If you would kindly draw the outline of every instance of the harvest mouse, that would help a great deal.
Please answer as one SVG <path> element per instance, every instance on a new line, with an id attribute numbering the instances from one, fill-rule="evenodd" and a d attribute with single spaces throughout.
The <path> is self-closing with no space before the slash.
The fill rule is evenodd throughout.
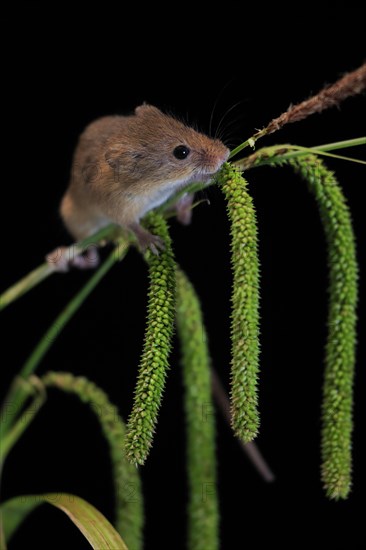
<path id="1" fill-rule="evenodd" d="M 147 212 L 162 204 L 180 189 L 193 182 L 208 182 L 228 158 L 230 152 L 220 140 L 210 138 L 162 112 L 152 105 L 144 104 L 135 109 L 134 114 L 127 116 L 107 116 L 92 122 L 81 135 L 74 155 L 71 181 L 61 203 L 60 212 L 66 227 L 76 240 L 84 239 L 110 223 L 115 223 L 133 232 L 142 250 L 149 248 L 156 254 L 163 244 L 160 238 L 152 234 L 140 225 L 140 221 Z M 50 254 L 47 259 L 56 269 L 65 271 L 71 263 L 80 267 L 91 267 L 97 263 L 96 251 L 72 260 L 65 258 L 65 254 Z M 175 205 L 178 219 L 183 223 L 190 223 L 192 196 L 185 194 Z"/>

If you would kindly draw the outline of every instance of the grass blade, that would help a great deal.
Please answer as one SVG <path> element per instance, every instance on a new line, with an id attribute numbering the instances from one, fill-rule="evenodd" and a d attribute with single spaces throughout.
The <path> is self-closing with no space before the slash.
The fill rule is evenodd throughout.
<path id="1" fill-rule="evenodd" d="M 64 512 L 89 542 L 93 549 L 100 550 L 128 550 L 126 545 L 118 533 L 105 517 L 92 505 L 78 496 L 62 493 L 47 493 L 49 494 L 19 496 L 7 501 L 1 505 L 0 511 L 5 539 L 9 540 L 12 535 L 29 513 L 41 504 L 46 503 L 50 504 Z M 54 532 L 53 536 L 56 545 L 58 533 Z"/>

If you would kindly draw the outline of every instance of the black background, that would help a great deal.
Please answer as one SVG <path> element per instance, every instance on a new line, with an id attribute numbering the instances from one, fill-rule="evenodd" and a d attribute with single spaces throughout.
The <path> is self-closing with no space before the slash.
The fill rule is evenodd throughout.
<path id="1" fill-rule="evenodd" d="M 42 262 L 46 253 L 59 245 L 71 242 L 58 216 L 58 204 L 66 187 L 75 140 L 86 124 L 102 114 L 129 112 L 144 100 L 173 111 L 207 132 L 214 103 L 213 129 L 230 108 L 223 122 L 227 144 L 237 145 L 293 103 L 303 99 L 365 61 L 363 12 L 350 2 L 329 4 L 323 8 L 302 3 L 292 8 L 221 4 L 200 15 L 198 5 L 175 3 L 162 10 L 156 6 L 119 9 L 119 2 L 92 8 L 85 4 L 74 8 L 31 2 L 18 5 L 3 17 L 2 119 L 2 253 L 1 286 L 3 290 Z M 337 172 L 352 210 L 361 265 L 360 319 L 356 385 L 353 491 L 347 502 L 328 502 L 324 496 L 319 477 L 320 410 L 323 346 L 325 339 L 327 270 L 324 238 L 315 205 L 304 184 L 287 169 L 262 168 L 247 174 L 258 213 L 262 273 L 261 336 L 262 347 L 260 390 L 261 431 L 258 443 L 277 475 L 276 483 L 266 485 L 252 468 L 223 420 L 218 416 L 218 451 L 222 549 L 264 543 L 289 547 L 318 542 L 328 548 L 361 548 L 365 543 L 364 527 L 359 516 L 365 493 L 365 344 L 364 339 L 365 315 L 364 166 L 329 159 L 328 165 Z M 126 419 L 131 408 L 133 389 L 143 334 L 147 283 L 145 265 L 136 251 L 131 251 L 123 262 L 112 270 L 56 341 L 37 372 L 64 370 L 89 377 L 108 392 Z M 107 450 L 94 417 L 72 398 L 53 391 L 46 406 L 10 455 L 4 471 L 2 497 L 46 491 L 67 491 L 83 496 L 113 520 L 113 496 Z M 193 281 L 201 297 L 210 340 L 213 362 L 226 385 L 229 377 L 229 318 L 230 274 L 228 226 L 223 199 L 217 188 L 206 192 L 211 204 L 198 206 L 190 228 L 171 222 L 176 256 Z M 186 489 L 184 431 L 179 353 L 175 348 L 152 453 L 141 471 L 146 501 L 146 548 L 184 548 Z M 2 313 L 2 394 L 50 322 L 90 275 L 78 272 L 54 276 Z M 335 109 L 288 128 L 264 143 L 289 142 L 308 146 L 364 135 L 365 98 L 357 97 Z M 27 520 L 9 548 L 44 548 L 89 547 L 73 526 L 55 510 L 45 508 Z M 346 152 L 351 156 L 366 157 L 360 148 Z"/>

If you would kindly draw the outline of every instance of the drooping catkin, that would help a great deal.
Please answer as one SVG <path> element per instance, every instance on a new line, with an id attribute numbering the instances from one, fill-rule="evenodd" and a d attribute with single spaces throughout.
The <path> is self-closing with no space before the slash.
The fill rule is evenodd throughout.
<path id="1" fill-rule="evenodd" d="M 188 518 L 188 548 L 194 550 L 219 549 L 219 510 L 217 490 L 215 442 L 215 417 L 212 399 L 210 361 L 206 332 L 204 325 L 200 302 L 191 283 L 183 271 L 178 268 L 176 273 L 177 287 L 177 310 L 176 315 L 178 335 L 180 340 L 182 359 L 187 442 L 187 468 L 189 491 Z"/>
<path id="2" fill-rule="evenodd" d="M 231 260 L 233 275 L 231 330 L 232 347 L 231 388 L 232 426 L 237 436 L 245 442 L 251 441 L 257 434 L 259 426 L 259 414 L 257 408 L 257 382 L 259 366 L 259 267 L 256 217 L 252 199 L 248 193 L 247 188 L 248 184 L 238 169 L 226 163 L 220 172 L 219 181 L 227 201 L 228 214 L 231 224 Z"/>
<path id="3" fill-rule="evenodd" d="M 99 388 L 93 383 L 84 377 L 76 377 L 70 373 L 54 372 L 49 372 L 41 378 L 46 387 L 55 387 L 61 390 L 75 395 L 83 402 L 87 404 L 95 414 L 100 424 L 103 433 L 108 443 L 112 468 L 115 493 L 115 525 L 117 530 L 122 536 L 130 550 L 143 550 L 143 526 L 144 522 L 143 509 L 143 501 L 140 477 L 136 468 L 127 461 L 123 453 L 126 429 L 115 405 L 110 402 L 106 393 Z"/>
<path id="4" fill-rule="evenodd" d="M 355 363 L 357 288 L 358 271 L 355 242 L 350 213 L 343 194 L 333 172 L 329 171 L 318 157 L 311 155 L 287 161 L 307 182 L 310 190 L 316 198 L 326 236 L 329 272 L 329 298 L 328 331 L 325 355 L 325 367 L 322 410 L 322 464 L 321 469 L 322 479 L 327 496 L 334 499 L 345 498 L 349 495 L 351 483 L 352 458 L 351 454 L 353 421 L 352 420 L 354 367 Z"/>
<path id="5" fill-rule="evenodd" d="M 152 213 L 145 217 L 151 231 L 162 238 L 165 244 L 165 249 L 157 256 L 150 252 L 145 253 L 149 271 L 149 281 L 147 319 L 142 355 L 140 361 L 132 411 L 128 420 L 126 440 L 126 454 L 129 461 L 135 464 L 144 464 L 151 446 L 169 365 L 168 361 L 174 328 L 175 306 L 175 265 L 171 242 L 166 221 L 158 214 Z"/>

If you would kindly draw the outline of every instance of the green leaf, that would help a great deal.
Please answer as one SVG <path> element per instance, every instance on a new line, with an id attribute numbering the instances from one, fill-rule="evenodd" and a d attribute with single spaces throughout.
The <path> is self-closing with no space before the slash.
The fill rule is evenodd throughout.
<path id="1" fill-rule="evenodd" d="M 105 550 L 109 549 L 128 550 L 121 537 L 105 517 L 93 506 L 81 498 L 74 495 L 63 493 L 47 493 L 49 494 L 19 496 L 9 500 L 0 506 L 1 520 L 1 526 L 5 535 L 5 539 L 9 540 L 12 535 L 29 513 L 43 503 L 51 504 L 64 512 L 78 528 L 94 549 Z M 57 540 L 58 533 L 55 530 L 54 535 L 55 540 Z M 0 550 L 6 550 L 5 545 Z"/>

